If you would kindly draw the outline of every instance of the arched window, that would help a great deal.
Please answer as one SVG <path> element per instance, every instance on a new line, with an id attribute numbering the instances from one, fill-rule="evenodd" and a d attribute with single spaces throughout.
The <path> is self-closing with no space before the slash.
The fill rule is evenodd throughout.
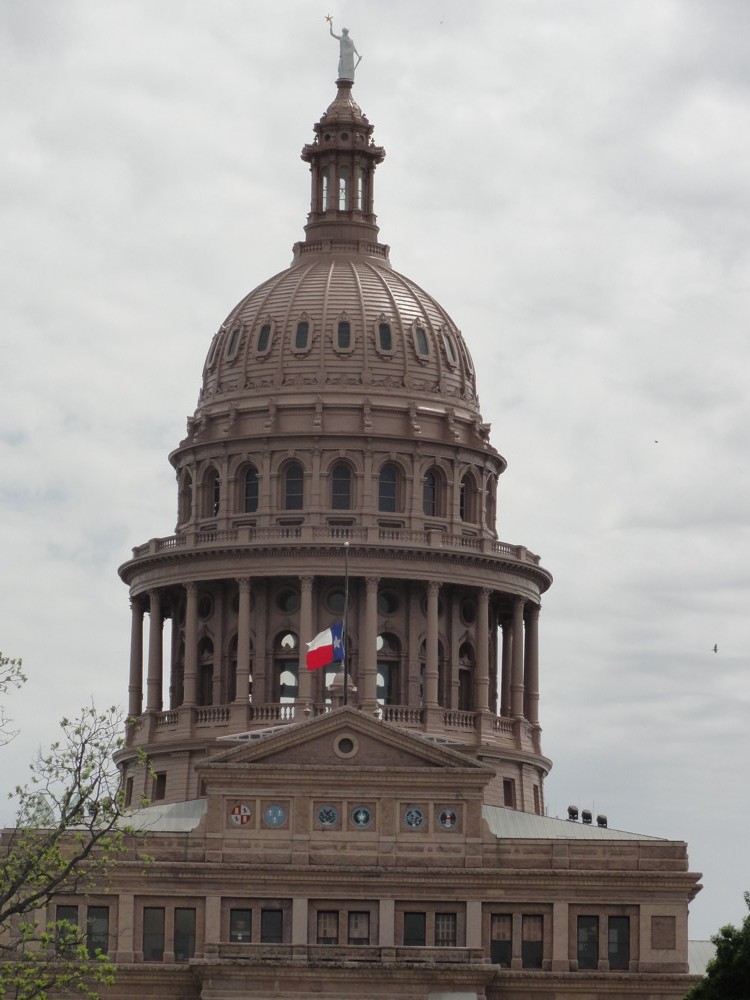
<path id="1" fill-rule="evenodd" d="M 309 322 L 304 320 L 297 323 L 295 338 L 295 349 L 300 350 L 306 350 L 308 346 L 309 332 Z"/>
<path id="2" fill-rule="evenodd" d="M 234 359 L 237 353 L 242 331 L 241 327 L 237 325 L 231 331 L 227 345 L 226 352 L 226 359 L 230 360 Z"/>
<path id="3" fill-rule="evenodd" d="M 185 471 L 182 480 L 179 497 L 179 521 L 184 524 L 191 519 L 192 513 L 193 491 L 193 482 L 192 477 L 189 471 Z"/>
<path id="4" fill-rule="evenodd" d="M 390 633 L 383 633 L 377 637 L 377 662 L 376 695 L 378 703 L 384 705 L 400 704 L 399 677 L 399 668 L 401 648 L 398 638 Z"/>
<path id="5" fill-rule="evenodd" d="M 378 326 L 378 339 L 380 350 L 384 352 L 388 352 L 392 351 L 392 337 L 390 324 L 386 322 L 381 322 Z"/>
<path id="6" fill-rule="evenodd" d="M 249 466 L 245 473 L 244 480 L 244 513 L 252 513 L 256 512 L 258 508 L 259 492 L 259 478 L 257 469 L 253 466 Z"/>
<path id="7" fill-rule="evenodd" d="M 256 348 L 258 354 L 266 353 L 269 347 L 272 329 L 271 323 L 266 323 L 261 326 L 258 336 Z"/>
<path id="8" fill-rule="evenodd" d="M 426 516 L 440 516 L 442 512 L 441 503 L 440 487 L 441 483 L 438 472 L 434 469 L 430 469 L 426 474 L 423 483 L 423 511 Z"/>
<path id="9" fill-rule="evenodd" d="M 337 348 L 340 350 L 348 350 L 351 346 L 351 324 L 347 321 L 343 320 L 338 322 L 337 331 Z"/>
<path id="10" fill-rule="evenodd" d="M 456 366 L 458 362 L 458 358 L 452 336 L 448 331 L 444 330 L 442 332 L 443 341 L 447 357 L 449 362 L 452 366 Z"/>
<path id="11" fill-rule="evenodd" d="M 349 207 L 349 197 L 350 170 L 346 167 L 339 168 L 338 187 L 338 207 L 339 211 L 346 211 Z"/>
<path id="12" fill-rule="evenodd" d="M 416 324 L 413 329 L 414 343 L 418 356 L 425 358 L 429 356 L 429 348 L 426 330 L 422 325 Z"/>
<path id="13" fill-rule="evenodd" d="M 350 510 L 352 506 L 352 474 L 350 466 L 346 462 L 340 461 L 333 466 L 331 473 L 331 506 L 333 510 Z"/>
<path id="14" fill-rule="evenodd" d="M 304 474 L 302 466 L 298 461 L 291 461 L 286 466 L 283 473 L 283 505 L 285 510 L 302 510 L 304 505 Z"/>
<path id="15" fill-rule="evenodd" d="M 214 645 L 210 637 L 205 637 L 200 640 L 198 648 L 199 683 L 198 700 L 199 705 L 206 706 L 213 704 Z"/>
<path id="16" fill-rule="evenodd" d="M 329 208 L 330 188 L 330 172 L 328 167 L 324 167 L 321 174 L 322 182 L 322 187 L 321 208 L 324 213 Z"/>
<path id="17" fill-rule="evenodd" d="M 473 688 L 475 659 L 473 647 L 470 643 L 466 642 L 461 645 L 459 652 L 458 683 L 458 709 L 462 711 L 473 711 L 474 703 Z"/>
<path id="18" fill-rule="evenodd" d="M 393 463 L 388 463 L 380 469 L 378 484 L 378 510 L 382 512 L 395 513 L 400 509 L 400 499 L 399 494 L 400 478 L 399 469 Z"/>
<path id="19" fill-rule="evenodd" d="M 476 523 L 478 519 L 478 496 L 476 482 L 473 476 L 468 472 L 462 479 L 460 485 L 459 501 L 460 517 L 463 522 Z"/>
<path id="20" fill-rule="evenodd" d="M 290 704 L 296 701 L 298 690 L 299 644 L 298 636 L 292 632 L 283 632 L 278 635 L 274 644 L 275 698 L 279 704 Z"/>
<path id="21" fill-rule="evenodd" d="M 221 492 L 221 482 L 219 474 L 216 469 L 210 469 L 206 475 L 204 482 L 204 516 L 208 517 L 217 516 L 220 508 Z"/>

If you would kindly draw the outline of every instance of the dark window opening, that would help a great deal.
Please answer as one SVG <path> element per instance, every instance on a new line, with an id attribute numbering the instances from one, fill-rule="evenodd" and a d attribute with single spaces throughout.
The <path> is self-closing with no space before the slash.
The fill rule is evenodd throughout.
<path id="1" fill-rule="evenodd" d="M 144 961 L 163 961 L 165 946 L 165 909 L 160 907 L 145 907 L 143 911 L 143 955 Z"/>
<path id="2" fill-rule="evenodd" d="M 492 964 L 510 967 L 512 955 L 512 916 L 508 914 L 492 914 L 490 925 L 490 960 Z"/>
<path id="3" fill-rule="evenodd" d="M 331 505 L 333 510 L 347 510 L 351 509 L 352 503 L 352 475 L 350 467 L 345 462 L 339 462 L 334 465 L 331 475 Z"/>
<path id="4" fill-rule="evenodd" d="M 308 347 L 309 325 L 308 321 L 300 321 L 297 325 L 295 339 L 295 348 L 299 350 L 304 350 Z"/>
<path id="5" fill-rule="evenodd" d="M 536 969 L 541 969 L 543 961 L 543 917 L 539 915 L 523 915 L 522 920 L 522 932 L 521 955 L 523 968 Z"/>
<path id="6" fill-rule="evenodd" d="M 455 947 L 457 944 L 457 913 L 435 913 L 435 947 Z"/>
<path id="7" fill-rule="evenodd" d="M 226 356 L 228 360 L 232 360 L 236 355 L 239 343 L 241 332 L 241 328 L 237 325 L 231 332 L 227 347 Z"/>
<path id="8" fill-rule="evenodd" d="M 196 922 L 196 908 L 174 908 L 174 956 L 176 961 L 187 961 L 195 955 Z"/>
<path id="9" fill-rule="evenodd" d="M 58 905 L 56 908 L 55 951 L 58 955 L 65 957 L 72 957 L 75 949 L 80 939 L 78 925 L 78 907 L 74 905 Z"/>
<path id="10" fill-rule="evenodd" d="M 337 345 L 339 349 L 345 350 L 350 348 L 351 344 L 351 327 L 349 321 L 339 321 L 337 329 Z"/>
<path id="11" fill-rule="evenodd" d="M 252 934 L 252 909 L 230 909 L 230 919 L 229 936 L 230 942 L 239 943 L 250 943 Z"/>
<path id="12" fill-rule="evenodd" d="M 403 940 L 404 946 L 411 947 L 424 946 L 426 943 L 426 913 L 422 912 L 405 912 L 403 915 Z"/>
<path id="13" fill-rule="evenodd" d="M 251 467 L 245 472 L 244 491 L 244 513 L 252 513 L 257 511 L 259 498 L 259 478 L 257 469 Z"/>
<path id="14" fill-rule="evenodd" d="M 130 776 L 126 778 L 124 793 L 124 806 L 128 807 L 132 804 L 133 790 L 133 777 Z"/>
<path id="15" fill-rule="evenodd" d="M 262 353 L 266 351 L 269 345 L 271 330 L 271 324 L 264 324 L 260 330 L 257 343 L 257 352 Z"/>
<path id="16" fill-rule="evenodd" d="M 86 944 L 88 955 L 93 958 L 98 954 L 107 954 L 109 945 L 109 906 L 88 906 L 87 911 Z"/>
<path id="17" fill-rule="evenodd" d="M 380 349 L 388 352 L 392 350 L 392 341 L 391 328 L 388 323 L 383 322 L 379 324 L 378 331 Z"/>
<path id="18" fill-rule="evenodd" d="M 628 970 L 630 959 L 630 922 L 628 916 L 614 916 L 609 918 L 608 925 L 608 950 L 609 966 L 611 970 Z"/>
<path id="19" fill-rule="evenodd" d="M 379 476 L 378 509 L 382 512 L 388 512 L 393 513 L 397 511 L 398 507 L 398 471 L 395 466 L 388 464 L 381 469 Z"/>
<path id="20" fill-rule="evenodd" d="M 429 354 L 429 349 L 426 332 L 423 327 L 417 326 L 415 329 L 415 337 L 418 354 L 425 356 Z"/>
<path id="21" fill-rule="evenodd" d="M 159 772 L 154 775 L 153 781 L 152 798 L 153 801 L 164 800 L 166 793 L 166 783 L 167 777 L 166 772 Z"/>
<path id="22" fill-rule="evenodd" d="M 599 922 L 597 916 L 579 916 L 577 922 L 577 960 L 579 969 L 590 970 L 598 968 L 599 945 Z"/>
<path id="23" fill-rule="evenodd" d="M 261 909 L 261 924 L 260 933 L 261 943 L 282 943 L 283 937 L 283 911 L 279 909 Z"/>
<path id="24" fill-rule="evenodd" d="M 510 808 L 516 809 L 516 800 L 515 781 L 512 779 L 503 779 L 503 786 L 504 806 Z"/>
<path id="25" fill-rule="evenodd" d="M 439 486 L 437 474 L 432 469 L 426 473 L 423 485 L 423 511 L 426 516 L 437 516 L 439 512 L 438 497 L 438 486 Z"/>
<path id="26" fill-rule="evenodd" d="M 304 475 L 302 467 L 299 462 L 292 462 L 286 468 L 284 475 L 284 506 L 286 510 L 303 510 L 304 488 Z"/>

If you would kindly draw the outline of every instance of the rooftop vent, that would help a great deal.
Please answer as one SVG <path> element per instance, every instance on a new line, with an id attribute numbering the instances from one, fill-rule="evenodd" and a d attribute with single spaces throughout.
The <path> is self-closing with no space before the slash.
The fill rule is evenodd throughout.
<path id="1" fill-rule="evenodd" d="M 603 814 L 599 814 L 597 817 L 597 823 L 598 827 L 605 828 L 608 826 L 607 816 Z"/>
<path id="2" fill-rule="evenodd" d="M 579 815 L 579 811 L 577 806 L 573 805 L 568 805 L 568 820 L 574 822 L 578 820 Z"/>
<path id="3" fill-rule="evenodd" d="M 581 818 L 583 823 L 589 825 L 592 823 L 592 814 L 590 810 L 584 809 L 581 814 Z"/>

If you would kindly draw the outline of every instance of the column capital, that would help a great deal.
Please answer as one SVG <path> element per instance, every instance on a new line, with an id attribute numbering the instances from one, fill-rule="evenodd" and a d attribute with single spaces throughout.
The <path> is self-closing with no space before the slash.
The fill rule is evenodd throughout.
<path id="1" fill-rule="evenodd" d="M 442 586 L 441 582 L 437 581 L 429 581 L 427 587 L 429 594 L 437 594 Z"/>
<path id="2" fill-rule="evenodd" d="M 236 578 L 238 589 L 240 593 L 250 593 L 251 579 L 248 577 L 242 577 L 240 578 Z"/>
<path id="3" fill-rule="evenodd" d="M 198 590 L 198 584 L 194 581 L 189 581 L 183 584 L 187 595 L 189 597 L 197 596 Z"/>
<path id="4" fill-rule="evenodd" d="M 372 576 L 368 576 L 366 579 L 366 584 L 368 591 L 375 589 L 379 586 L 380 581 L 380 577 Z"/>
<path id="5" fill-rule="evenodd" d="M 312 575 L 304 575 L 299 577 L 299 581 L 301 590 L 310 593 L 312 589 L 315 577 Z"/>
<path id="6" fill-rule="evenodd" d="M 145 611 L 143 599 L 140 595 L 135 596 L 130 596 L 129 602 L 132 614 L 139 613 L 142 617 Z"/>
<path id="7" fill-rule="evenodd" d="M 524 613 L 524 617 L 529 620 L 538 619 L 541 611 L 541 606 L 536 604 L 530 603 L 525 608 Z"/>
<path id="8" fill-rule="evenodd" d="M 483 587 L 478 590 L 479 597 L 484 601 L 488 601 L 492 591 L 490 588 Z"/>

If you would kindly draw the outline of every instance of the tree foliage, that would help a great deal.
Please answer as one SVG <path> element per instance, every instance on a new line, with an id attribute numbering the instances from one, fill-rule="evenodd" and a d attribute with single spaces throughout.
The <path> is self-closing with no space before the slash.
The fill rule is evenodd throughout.
<path id="1" fill-rule="evenodd" d="M 83 709 L 77 718 L 61 720 L 59 737 L 47 750 L 40 750 L 30 766 L 30 780 L 9 794 L 16 806 L 15 826 L 2 832 L 0 847 L 0 997 L 16 1000 L 44 999 L 51 993 L 67 992 L 95 998 L 97 986 L 112 981 L 113 966 L 103 954 L 88 954 L 85 933 L 72 924 L 46 918 L 54 898 L 66 894 L 81 895 L 106 885 L 111 870 L 127 852 L 129 830 L 122 824 L 123 804 L 118 772 L 111 758 L 120 745 L 124 718 L 115 707 L 102 712 L 91 706 Z M 20 662 L 0 655 L 0 694 L 24 682 Z"/>
<path id="2" fill-rule="evenodd" d="M 750 996 L 750 912 L 739 928 L 732 925 L 723 926 L 711 939 L 716 947 L 715 957 L 708 964 L 704 978 L 687 993 L 686 1000 L 748 1000 Z M 744 900 L 750 911 L 750 892 L 744 892 Z"/>

